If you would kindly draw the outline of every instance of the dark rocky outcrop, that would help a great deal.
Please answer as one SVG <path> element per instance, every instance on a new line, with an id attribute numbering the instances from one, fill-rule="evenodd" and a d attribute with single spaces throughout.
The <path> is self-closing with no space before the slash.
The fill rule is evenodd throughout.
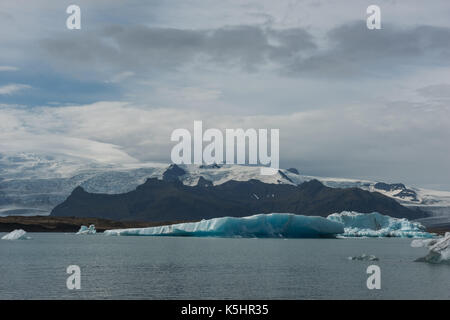
<path id="1" fill-rule="evenodd" d="M 397 183 L 389 184 L 383 182 L 379 182 L 375 184 L 374 187 L 379 190 L 389 191 L 402 190 L 406 189 L 405 185 L 401 183 Z"/>
<path id="2" fill-rule="evenodd" d="M 207 187 L 212 187 L 213 185 L 214 184 L 210 181 L 206 179 L 202 176 L 198 179 L 197 186 L 206 188 Z"/>
<path id="3" fill-rule="evenodd" d="M 199 166 L 200 169 L 220 169 L 221 167 L 222 166 L 216 163 L 211 163 L 213 164 L 204 164 Z"/>
<path id="4" fill-rule="evenodd" d="M 414 190 L 408 189 L 405 185 L 401 183 L 397 183 L 389 184 L 383 182 L 379 182 L 374 185 L 375 189 L 381 190 L 388 191 L 386 192 L 398 191 L 394 196 L 398 198 L 405 199 L 409 198 L 409 200 L 414 201 L 418 201 L 416 192 Z"/>
<path id="5" fill-rule="evenodd" d="M 280 175 L 282 177 L 286 180 L 292 183 L 294 182 L 285 174 L 280 170 L 278 170 L 278 172 Z"/>
<path id="6" fill-rule="evenodd" d="M 287 170 L 287 171 L 295 174 L 299 175 L 299 171 L 295 168 L 290 168 L 288 169 Z"/>
<path id="7" fill-rule="evenodd" d="M 171 164 L 168 168 L 163 174 L 163 180 L 166 181 L 178 181 L 180 176 L 184 176 L 182 175 L 186 174 L 186 171 L 177 165 L 175 164 Z"/>

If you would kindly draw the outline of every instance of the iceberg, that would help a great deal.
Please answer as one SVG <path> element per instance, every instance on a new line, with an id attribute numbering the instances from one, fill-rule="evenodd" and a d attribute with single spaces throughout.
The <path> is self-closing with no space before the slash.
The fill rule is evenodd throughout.
<path id="1" fill-rule="evenodd" d="M 257 238 L 310 238 L 333 237 L 338 234 L 343 233 L 344 229 L 342 224 L 322 217 L 297 215 L 286 213 L 272 213 L 270 214 L 259 214 L 241 218 L 233 217 L 227 217 L 217 218 L 190 223 L 184 223 L 154 227 L 142 228 L 124 229 L 106 230 L 103 234 L 114 236 L 184 236 L 207 237 L 234 237 Z"/>
<path id="2" fill-rule="evenodd" d="M 446 263 L 450 264 L 450 232 L 447 232 L 443 237 L 431 239 L 421 239 L 413 240 L 411 244 L 412 247 L 426 247 L 429 249 L 429 253 L 425 257 L 417 259 L 416 261 L 426 262 L 433 263 Z"/>
<path id="3" fill-rule="evenodd" d="M 31 239 L 30 237 L 26 236 L 26 232 L 22 229 L 17 229 L 5 235 L 0 239 L 5 240 L 26 240 Z"/>
<path id="4" fill-rule="evenodd" d="M 96 232 L 95 225 L 92 224 L 88 227 L 82 225 L 80 229 L 76 234 L 96 234 Z"/>
<path id="5" fill-rule="evenodd" d="M 327 219 L 335 222 L 342 223 L 344 227 L 343 237 L 397 237 L 420 238 L 432 238 L 433 234 L 426 232 L 424 226 L 417 222 L 413 222 L 406 219 L 401 219 L 395 218 L 375 212 L 366 214 L 357 212 L 344 211 L 340 213 L 335 213 L 328 216 Z"/>
<path id="6" fill-rule="evenodd" d="M 332 237 L 398 237 L 421 238 L 433 238 L 434 235 L 425 231 L 425 227 L 421 223 L 391 217 L 375 212 L 367 214 L 355 212 L 342 211 L 344 212 L 331 214 L 326 218 L 315 216 L 307 216 L 284 213 L 258 214 L 246 217 L 226 217 L 203 220 L 199 222 L 174 224 L 155 227 L 105 230 L 104 235 L 127 236 L 185 236 L 208 237 L 245 237 L 268 238 L 309 238 Z"/>

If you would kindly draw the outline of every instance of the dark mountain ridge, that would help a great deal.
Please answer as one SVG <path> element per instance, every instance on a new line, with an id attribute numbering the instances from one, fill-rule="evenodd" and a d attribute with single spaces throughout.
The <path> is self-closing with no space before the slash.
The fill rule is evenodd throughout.
<path id="1" fill-rule="evenodd" d="M 343 189 L 327 187 L 317 180 L 308 181 L 298 186 L 283 184 L 267 184 L 258 180 L 240 181 L 231 180 L 222 184 L 215 186 L 206 179 L 200 179 L 196 186 L 188 186 L 183 184 L 175 177 L 183 172 L 176 172 L 168 179 L 159 180 L 155 178 L 149 179 L 144 183 L 131 192 L 120 194 L 100 194 L 88 193 L 81 187 L 77 187 L 67 199 L 52 210 L 51 216 L 67 217 L 71 216 L 82 217 L 93 217 L 123 221 L 167 221 L 196 220 L 227 216 L 241 217 L 261 213 L 291 213 L 307 215 L 326 216 L 332 213 L 344 211 L 356 211 L 366 213 L 375 211 L 394 217 L 414 219 L 423 217 L 427 215 L 420 211 L 415 211 L 401 205 L 396 201 L 377 192 L 371 192 L 356 188 L 347 188 Z"/>

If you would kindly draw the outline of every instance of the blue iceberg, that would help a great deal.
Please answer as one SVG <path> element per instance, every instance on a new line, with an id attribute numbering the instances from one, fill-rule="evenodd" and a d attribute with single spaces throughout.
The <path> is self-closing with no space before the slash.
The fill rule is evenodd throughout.
<path id="1" fill-rule="evenodd" d="M 83 225 L 81 226 L 79 231 L 75 234 L 81 235 L 92 234 L 96 234 L 96 232 L 95 225 L 92 224 L 88 227 L 87 227 Z"/>
<path id="2" fill-rule="evenodd" d="M 229 217 L 216 218 L 192 223 L 187 223 L 145 228 L 106 230 L 104 235 L 127 236 L 184 236 L 207 237 L 234 237 L 257 238 L 310 238 L 333 237 L 338 234 L 343 233 L 344 229 L 342 224 L 325 218 L 313 216 L 306 216 L 283 213 L 273 213 L 271 214 L 260 214 L 241 218 Z"/>
<path id="3" fill-rule="evenodd" d="M 367 214 L 355 212 L 342 211 L 344 212 L 331 214 L 326 218 L 315 216 L 307 216 L 283 213 L 260 214 L 241 218 L 229 217 L 215 218 L 198 222 L 177 224 L 154 227 L 110 230 L 105 231 L 104 235 L 127 236 L 184 236 L 207 237 L 284 238 L 298 238 L 345 237 L 397 237 L 420 238 L 432 238 L 434 235 L 425 231 L 425 227 L 421 223 L 391 217 L 375 212 Z"/>
<path id="4" fill-rule="evenodd" d="M 375 212 L 366 214 L 355 212 L 344 211 L 340 213 L 335 213 L 328 216 L 327 219 L 334 222 L 341 223 L 344 227 L 343 237 L 396 237 L 419 238 L 432 238 L 434 235 L 425 231 L 425 227 L 421 224 L 417 222 L 413 222 L 406 219 L 395 218 Z"/>

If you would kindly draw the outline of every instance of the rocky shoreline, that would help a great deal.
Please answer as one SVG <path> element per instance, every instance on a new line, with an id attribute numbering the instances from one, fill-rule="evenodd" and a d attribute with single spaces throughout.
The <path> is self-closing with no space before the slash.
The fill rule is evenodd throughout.
<path id="1" fill-rule="evenodd" d="M 108 229 L 137 228 L 150 227 L 184 222 L 188 221 L 146 222 L 124 221 L 117 221 L 105 219 L 95 218 L 65 217 L 39 216 L 9 216 L 5 217 L 0 217 L 0 232 L 9 232 L 16 229 L 23 229 L 28 232 L 77 232 L 80 228 L 81 225 L 89 225 L 94 224 L 98 233 Z"/>

